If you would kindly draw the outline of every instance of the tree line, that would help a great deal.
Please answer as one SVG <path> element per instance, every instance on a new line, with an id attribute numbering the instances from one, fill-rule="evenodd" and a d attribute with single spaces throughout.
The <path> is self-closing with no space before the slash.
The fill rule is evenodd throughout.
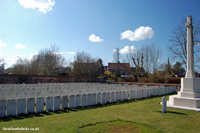
<path id="1" fill-rule="evenodd" d="M 15 64 L 11 67 L 7 69 L 8 73 L 14 74 L 27 75 L 63 75 L 81 77 L 85 77 L 83 76 L 90 77 L 96 77 L 100 75 L 103 75 L 103 67 L 102 60 L 97 58 L 92 57 L 91 55 L 83 51 L 77 53 L 72 62 L 68 63 L 70 65 L 66 66 L 67 63 L 64 57 L 60 54 L 59 49 L 56 45 L 52 45 L 50 48 L 46 48 L 41 50 L 30 59 L 27 58 L 23 59 L 18 59 Z"/>

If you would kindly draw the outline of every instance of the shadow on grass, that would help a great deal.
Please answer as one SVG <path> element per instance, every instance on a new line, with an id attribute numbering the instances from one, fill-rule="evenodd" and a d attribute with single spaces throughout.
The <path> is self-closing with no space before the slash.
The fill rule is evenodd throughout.
<path id="1" fill-rule="evenodd" d="M 53 115 L 53 112 L 43 112 L 39 113 L 34 113 L 22 114 L 18 116 L 13 116 L 1 118 L 0 121 L 1 123 L 2 121 L 5 122 L 15 120 L 19 120 L 31 118 L 38 117 L 44 117 L 45 115 L 48 116 L 49 115 Z"/>
<path id="2" fill-rule="evenodd" d="M 167 111 L 167 113 L 175 114 L 182 115 L 188 115 L 188 114 L 177 112 L 171 111 Z"/>
<path id="3" fill-rule="evenodd" d="M 65 113 L 76 112 L 80 111 L 89 110 L 101 108 L 106 107 L 117 105 L 126 104 L 133 102 L 141 101 L 141 100 L 146 100 L 144 99 L 138 100 L 130 100 L 118 102 L 113 103 L 99 104 L 91 106 L 82 107 L 72 108 L 66 108 L 63 110 L 59 110 L 52 112 L 46 112 L 46 110 L 44 110 L 44 112 L 37 113 L 33 113 L 23 114 L 16 116 L 12 116 L 1 118 L 0 117 L 0 122 L 5 122 L 15 120 L 19 120 L 31 118 L 37 117 L 41 117 L 57 114 L 61 114 Z"/>
<path id="4" fill-rule="evenodd" d="M 99 132 L 98 128 L 101 129 L 106 129 L 105 126 L 109 127 L 108 128 L 108 133 L 109 131 L 109 130 L 114 128 L 116 130 L 112 130 L 114 131 L 122 129 L 121 131 L 125 130 L 126 133 L 126 131 L 130 132 L 134 132 L 133 128 L 134 129 L 137 128 L 137 129 L 141 130 L 139 129 L 143 129 L 145 128 L 147 133 L 148 129 L 151 132 L 164 132 L 160 129 L 158 129 L 155 127 L 145 124 L 131 121 L 119 119 L 114 119 L 116 120 L 104 121 L 94 123 L 90 123 L 79 127 L 78 130 L 79 133 L 81 129 L 87 128 L 85 129 L 88 133 L 88 127 L 93 127 L 93 129 L 96 129 L 94 131 Z M 113 124 L 111 123 L 116 123 L 114 122 L 118 122 L 118 124 Z M 93 131 L 94 130 L 89 130 L 91 131 L 89 132 Z M 105 130 L 100 130 L 103 131 Z M 97 126 L 98 125 L 100 126 Z M 104 126 L 101 126 L 102 125 Z M 127 128 L 124 128 L 125 127 Z"/>
<path id="5" fill-rule="evenodd" d="M 68 113 L 70 112 L 68 108 L 67 110 L 60 110 L 53 112 L 51 112 L 51 115 L 55 114 L 59 114 Z"/>
<path id="6" fill-rule="evenodd" d="M 167 111 L 167 113 L 179 115 L 189 115 L 184 113 L 172 111 Z M 162 111 L 154 111 L 157 112 L 162 113 Z"/>

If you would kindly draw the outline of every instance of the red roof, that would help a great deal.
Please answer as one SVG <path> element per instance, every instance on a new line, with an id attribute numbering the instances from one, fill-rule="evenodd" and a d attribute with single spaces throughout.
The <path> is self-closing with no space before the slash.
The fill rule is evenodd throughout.
<path id="1" fill-rule="evenodd" d="M 130 69 L 130 64 L 128 63 L 108 63 L 108 69 Z"/>

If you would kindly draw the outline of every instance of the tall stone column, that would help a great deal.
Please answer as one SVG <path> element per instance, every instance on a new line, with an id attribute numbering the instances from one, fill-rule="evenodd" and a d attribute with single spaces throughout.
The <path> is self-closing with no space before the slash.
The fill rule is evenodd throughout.
<path id="1" fill-rule="evenodd" d="M 167 106 L 170 107 L 184 109 L 192 110 L 196 111 L 200 111 L 200 78 L 196 77 L 194 71 L 194 59 L 193 48 L 194 44 L 193 35 L 192 16 L 187 16 L 187 22 L 186 20 L 185 25 L 187 28 L 187 69 L 186 73 L 185 78 L 181 78 L 181 90 L 177 93 L 179 94 L 175 95 L 169 96 L 169 101 L 167 102 Z"/>
<path id="2" fill-rule="evenodd" d="M 192 16 L 190 15 L 191 16 L 187 16 L 187 22 L 186 20 L 185 25 L 187 28 L 187 69 L 185 77 L 188 78 L 195 78 L 194 67 L 194 61 L 193 46 L 194 46 L 193 41 L 193 29 L 192 20 Z"/>

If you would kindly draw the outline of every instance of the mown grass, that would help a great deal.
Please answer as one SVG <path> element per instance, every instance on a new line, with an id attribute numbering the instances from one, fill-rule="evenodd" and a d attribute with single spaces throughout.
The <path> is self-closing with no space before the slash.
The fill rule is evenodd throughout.
<path id="1" fill-rule="evenodd" d="M 163 114 L 159 102 L 161 102 L 161 97 L 147 99 L 128 102 L 119 103 L 102 106 L 98 106 L 90 108 L 86 108 L 54 112 L 35 114 L 24 116 L 8 118 L 0 119 L 0 132 L 3 132 L 2 128 L 7 128 L 11 127 L 15 128 L 19 127 L 32 128 L 39 128 L 39 132 L 67 132 L 71 133 L 75 132 L 114 132 L 125 131 L 130 132 L 128 131 L 143 132 L 180 132 L 182 133 L 187 132 L 192 132 L 196 133 L 200 132 L 200 112 L 170 108 L 167 109 L 167 113 Z M 13 131 L 16 132 L 22 132 L 20 131 Z"/>

